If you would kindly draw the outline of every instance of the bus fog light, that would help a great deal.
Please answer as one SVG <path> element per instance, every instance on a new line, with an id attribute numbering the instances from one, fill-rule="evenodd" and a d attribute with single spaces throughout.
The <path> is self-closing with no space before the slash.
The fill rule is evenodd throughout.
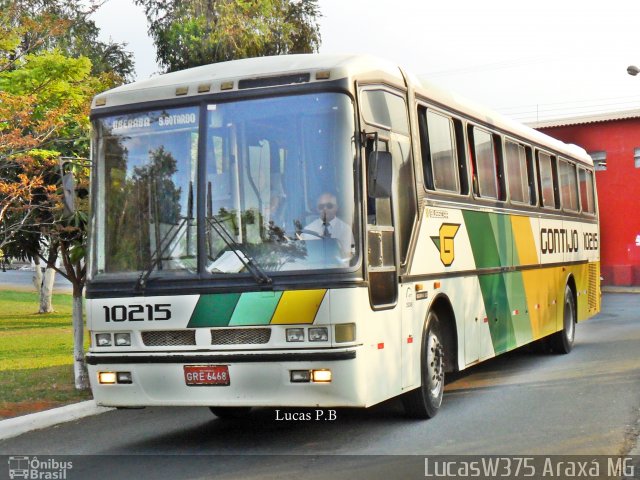
<path id="1" fill-rule="evenodd" d="M 115 345 L 118 346 L 131 346 L 131 337 L 130 333 L 117 333 L 114 335 L 115 341 Z"/>
<path id="2" fill-rule="evenodd" d="M 287 329 L 286 330 L 286 341 L 289 342 L 303 342 L 305 338 L 304 335 L 304 329 L 300 328 L 289 328 Z"/>
<path id="3" fill-rule="evenodd" d="M 133 383 L 132 379 L 132 375 L 131 372 L 117 372 L 117 383 L 120 384 L 131 384 Z"/>
<path id="4" fill-rule="evenodd" d="M 310 382 L 311 378 L 311 372 L 308 370 L 293 370 L 291 371 L 290 372 L 290 381 L 293 383 L 299 383 Z"/>
<path id="5" fill-rule="evenodd" d="M 116 374 L 115 372 L 99 372 L 98 375 L 99 383 L 102 384 L 115 384 L 117 379 Z"/>
<path id="6" fill-rule="evenodd" d="M 95 335 L 96 341 L 96 345 L 100 347 L 112 346 L 112 338 L 110 333 L 99 333 Z"/>
<path id="7" fill-rule="evenodd" d="M 355 341 L 355 333 L 356 327 L 355 323 L 350 323 L 346 324 L 336 324 L 334 332 L 335 332 L 334 339 L 336 343 L 340 343 L 351 342 Z"/>
<path id="8" fill-rule="evenodd" d="M 316 383 L 327 383 L 331 382 L 332 378 L 332 374 L 331 370 L 322 369 L 324 370 L 312 370 L 311 375 L 312 381 Z"/>
<path id="9" fill-rule="evenodd" d="M 313 342 L 328 341 L 328 328 L 324 327 L 318 327 L 316 328 L 309 328 L 308 335 L 309 333 L 309 341 Z"/>

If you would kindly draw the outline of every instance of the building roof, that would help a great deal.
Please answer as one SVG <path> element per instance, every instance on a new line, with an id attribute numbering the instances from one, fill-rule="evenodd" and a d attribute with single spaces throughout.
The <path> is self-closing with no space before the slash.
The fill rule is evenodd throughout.
<path id="1" fill-rule="evenodd" d="M 610 112 L 588 115 L 569 117 L 525 123 L 529 126 L 536 129 L 586 124 L 622 120 L 636 118 L 640 118 L 640 109 L 636 109 L 632 110 L 629 110 Z"/>

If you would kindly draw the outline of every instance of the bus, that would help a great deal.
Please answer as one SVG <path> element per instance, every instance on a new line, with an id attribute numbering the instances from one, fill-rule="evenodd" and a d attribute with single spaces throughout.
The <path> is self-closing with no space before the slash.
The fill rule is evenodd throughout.
<path id="1" fill-rule="evenodd" d="M 599 224 L 593 162 L 582 148 L 568 145 L 455 96 L 386 61 L 371 56 L 310 54 L 246 59 L 201 66 L 125 85 L 95 96 L 90 113 L 93 127 L 89 266 L 86 296 L 91 346 L 86 356 L 94 398 L 99 405 L 120 407 L 171 406 L 207 406 L 218 417 L 242 417 L 253 407 L 368 407 L 399 396 L 409 417 L 430 418 L 442 404 L 445 376 L 530 343 L 561 354 L 572 350 L 576 324 L 600 311 Z"/>

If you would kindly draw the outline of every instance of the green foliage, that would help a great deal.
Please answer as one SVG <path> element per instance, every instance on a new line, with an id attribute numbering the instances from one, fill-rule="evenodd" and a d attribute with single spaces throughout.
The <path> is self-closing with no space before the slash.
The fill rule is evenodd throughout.
<path id="1" fill-rule="evenodd" d="M 149 32 L 156 46 L 158 63 L 168 72 L 206 64 L 242 58 L 293 53 L 311 53 L 319 50 L 320 36 L 317 19 L 320 14 L 316 0 L 135 0 L 138 4 L 143 6 L 149 22 Z"/>
<path id="2" fill-rule="evenodd" d="M 113 42 L 106 43 L 99 40 L 99 29 L 90 17 L 104 2 L 95 0 L 0 0 L 0 9 L 4 11 L 3 17 L 9 19 L 9 25 L 0 21 L 0 37 L 0 49 L 17 53 L 16 58 L 34 52 L 57 50 L 66 56 L 75 58 L 86 57 L 91 61 L 91 75 L 96 76 L 109 76 L 114 83 L 132 80 L 134 72 L 133 54 L 125 49 L 126 45 Z"/>
<path id="3" fill-rule="evenodd" d="M 0 120 L 0 191 L 0 201 L 4 207 L 0 212 L 0 244 L 9 256 L 20 258 L 35 258 L 42 255 L 42 246 L 47 243 L 51 248 L 46 261 L 55 261 L 55 252 L 60 248 L 65 266 L 64 274 L 81 290 L 84 279 L 84 259 L 88 203 L 86 199 L 79 202 L 79 211 L 70 219 L 63 217 L 60 158 L 70 159 L 78 187 L 88 189 L 88 167 L 90 128 L 88 115 L 91 98 L 99 92 L 114 86 L 122 80 L 111 73 L 96 74 L 90 59 L 84 56 L 70 57 L 91 34 L 74 36 L 69 32 L 94 31 L 91 23 L 82 23 L 89 13 L 74 13 L 73 9 L 81 5 L 74 0 L 22 0 L 0 9 L 0 29 L 8 40 L 0 43 Z"/>
<path id="4" fill-rule="evenodd" d="M 0 291 L 0 418 L 18 415 L 72 401 L 79 401 L 90 397 L 89 392 L 78 392 L 74 389 L 72 344 L 73 340 L 71 321 L 72 300 L 70 295 L 54 295 L 54 301 L 57 309 L 55 313 L 41 315 L 36 313 L 38 302 L 37 295 L 29 292 Z"/>

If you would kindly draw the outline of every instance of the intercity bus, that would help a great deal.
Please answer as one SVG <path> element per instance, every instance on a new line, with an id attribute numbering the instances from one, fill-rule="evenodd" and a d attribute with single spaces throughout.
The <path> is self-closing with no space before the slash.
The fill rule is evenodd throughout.
<path id="1" fill-rule="evenodd" d="M 593 162 L 583 149 L 563 143 L 461 99 L 385 61 L 367 56 L 329 55 L 294 55 L 237 60 L 189 69 L 118 87 L 97 96 L 93 102 L 91 250 L 86 294 L 91 346 L 87 356 L 93 393 L 98 404 L 117 407 L 172 406 L 208 406 L 218 417 L 241 417 L 252 407 L 367 407 L 399 395 L 409 416 L 432 418 L 441 406 L 446 373 L 460 370 L 532 342 L 548 351 L 567 353 L 572 349 L 576 324 L 600 311 L 598 211 Z"/>

